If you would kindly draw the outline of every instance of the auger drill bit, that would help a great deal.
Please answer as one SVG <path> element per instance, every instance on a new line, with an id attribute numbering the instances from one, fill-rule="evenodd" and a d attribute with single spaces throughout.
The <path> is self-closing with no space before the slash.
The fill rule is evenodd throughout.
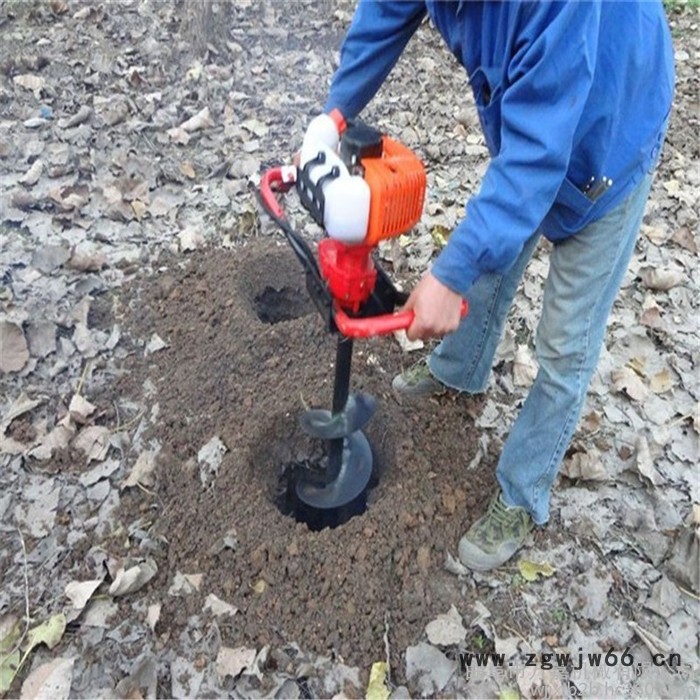
<path id="1" fill-rule="evenodd" d="M 320 509 L 338 509 L 366 496 L 366 491 L 372 477 L 372 450 L 362 430 L 376 410 L 377 402 L 372 396 L 363 393 L 349 394 L 350 376 L 353 345 L 352 339 L 340 337 L 337 345 L 334 390 L 332 410 L 314 409 L 302 415 L 301 423 L 305 431 L 313 437 L 329 441 L 327 465 L 321 478 L 306 478 L 302 471 L 295 487 L 297 498 L 309 507 Z"/>

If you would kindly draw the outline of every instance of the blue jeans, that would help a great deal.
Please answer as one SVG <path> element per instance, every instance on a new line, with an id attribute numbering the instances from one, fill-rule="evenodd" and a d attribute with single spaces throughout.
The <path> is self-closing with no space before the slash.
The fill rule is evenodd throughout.
<path id="1" fill-rule="evenodd" d="M 497 476 L 505 503 L 526 508 L 537 525 L 546 523 L 549 516 L 550 491 L 576 427 L 600 353 L 609 314 L 633 253 L 652 179 L 650 173 L 623 202 L 601 219 L 589 225 L 576 235 L 554 244 L 550 259 L 550 267 L 544 290 L 541 316 L 537 330 L 535 346 L 539 370 L 525 402 L 506 440 L 497 468 Z M 486 274 L 479 278 L 468 294 L 470 312 L 455 332 L 444 338 L 429 358 L 429 367 L 436 378 L 452 388 L 470 393 L 480 393 L 486 389 L 493 360 L 515 292 L 540 235 L 536 233 L 526 244 L 518 259 L 505 274 Z"/>

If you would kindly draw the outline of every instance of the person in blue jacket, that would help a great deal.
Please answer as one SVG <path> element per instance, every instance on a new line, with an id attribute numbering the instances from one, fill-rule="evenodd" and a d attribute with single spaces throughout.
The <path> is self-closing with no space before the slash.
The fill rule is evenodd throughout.
<path id="1" fill-rule="evenodd" d="M 394 379 L 393 388 L 406 395 L 423 396 L 449 388 L 476 394 L 485 390 L 497 345 L 522 273 L 541 234 L 553 243 L 536 340 L 537 376 L 504 445 L 497 468 L 500 491 L 458 544 L 461 561 L 472 569 L 487 570 L 501 565 L 520 548 L 532 526 L 547 523 L 551 488 L 577 424 L 604 337 L 608 316 L 632 255 L 671 108 L 674 76 L 672 42 L 661 2 L 476 2 L 360 0 L 342 47 L 340 65 L 333 77 L 325 110 L 338 109 L 347 120 L 355 118 L 379 89 L 426 13 L 467 73 L 491 159 L 477 193 L 466 204 L 466 216 L 452 233 L 447 244 L 412 293 L 406 306 L 416 313 L 408 338 L 444 338 L 430 356 Z M 461 297 L 469 300 L 470 314 L 460 323 Z"/>

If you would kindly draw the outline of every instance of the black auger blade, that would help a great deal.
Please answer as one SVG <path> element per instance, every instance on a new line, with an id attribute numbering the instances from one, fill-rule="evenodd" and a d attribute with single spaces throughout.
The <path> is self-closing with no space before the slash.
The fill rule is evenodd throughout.
<path id="1" fill-rule="evenodd" d="M 311 409 L 301 416 L 301 424 L 305 432 L 312 437 L 325 440 L 329 440 L 347 437 L 353 433 L 364 428 L 377 410 L 377 400 L 371 395 L 364 393 L 349 394 L 345 407 L 341 412 L 334 414 L 330 410 L 320 409 Z"/>
<path id="2" fill-rule="evenodd" d="M 338 475 L 335 479 L 325 486 L 301 478 L 297 483 L 296 488 L 297 499 L 305 506 L 323 511 L 359 507 L 359 513 L 364 509 L 367 497 L 367 488 L 372 477 L 372 449 L 364 433 L 358 431 L 346 437 L 343 442 L 343 454 Z M 356 502 L 362 499 L 362 503 Z"/>

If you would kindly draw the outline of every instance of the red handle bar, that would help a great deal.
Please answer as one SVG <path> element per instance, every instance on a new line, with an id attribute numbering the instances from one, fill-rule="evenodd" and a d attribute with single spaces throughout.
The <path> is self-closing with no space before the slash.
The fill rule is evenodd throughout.
<path id="1" fill-rule="evenodd" d="M 413 322 L 415 315 L 413 311 L 402 311 L 392 314 L 385 314 L 372 317 L 360 318 L 352 318 L 336 305 L 334 312 L 334 319 L 339 332 L 346 337 L 363 338 L 385 335 L 396 331 L 408 329 Z M 462 300 L 461 317 L 464 318 L 468 313 L 468 301 Z"/>
<path id="2" fill-rule="evenodd" d="M 296 166 L 279 166 L 268 170 L 262 175 L 260 185 L 260 195 L 263 202 L 266 207 L 277 219 L 282 220 L 286 218 L 283 210 L 279 202 L 275 196 L 274 191 L 286 191 L 296 182 Z"/>

